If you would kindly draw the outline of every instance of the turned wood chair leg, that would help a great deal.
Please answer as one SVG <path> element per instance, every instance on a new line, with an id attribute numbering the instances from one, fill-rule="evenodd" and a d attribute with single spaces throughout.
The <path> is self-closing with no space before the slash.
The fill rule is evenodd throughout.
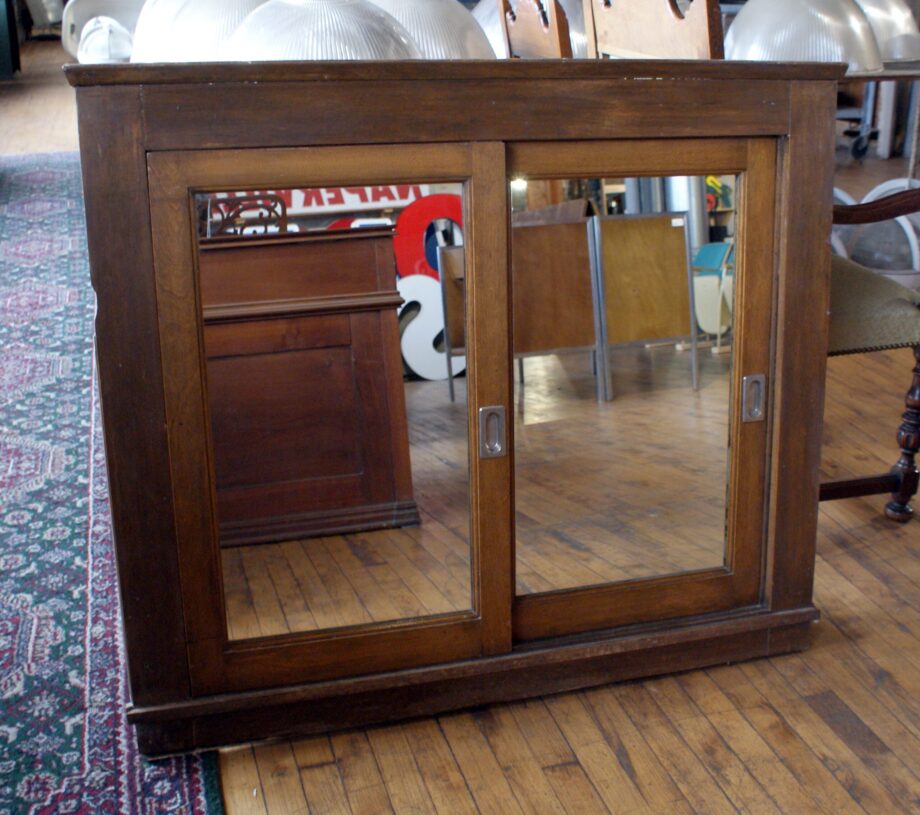
<path id="1" fill-rule="evenodd" d="M 900 489 L 892 494 L 891 501 L 885 506 L 886 515 L 893 520 L 904 522 L 909 521 L 914 514 L 910 502 L 913 496 L 917 494 L 920 475 L 915 458 L 920 446 L 920 344 L 913 349 L 916 362 L 913 372 L 913 379 L 911 387 L 906 396 L 906 411 L 903 415 L 903 421 L 898 431 L 898 443 L 901 449 L 901 457 L 891 472 L 900 478 Z"/>

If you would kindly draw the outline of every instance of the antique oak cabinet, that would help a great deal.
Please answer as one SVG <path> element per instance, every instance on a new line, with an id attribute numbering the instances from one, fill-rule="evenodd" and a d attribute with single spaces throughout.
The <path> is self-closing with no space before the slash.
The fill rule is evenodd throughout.
<path id="1" fill-rule="evenodd" d="M 68 67 L 67 76 L 76 88 L 109 478 L 132 702 L 129 712 L 143 751 L 153 754 L 353 726 L 801 649 L 818 614 L 812 604 L 829 278 L 829 234 L 836 67 L 707 62 L 480 62 Z M 684 378 L 656 381 L 671 351 L 634 349 L 659 361 L 642 369 L 642 387 L 623 386 L 613 347 L 614 399 L 601 405 L 578 377 L 578 354 L 529 357 L 523 384 L 514 373 L 510 181 L 731 176 L 737 183 L 732 358 L 693 391 Z M 393 229 L 317 235 L 265 232 L 212 278 L 220 259 L 201 229 L 201 197 L 267 190 L 389 190 L 396 184 L 462 198 L 466 371 L 451 402 L 444 382 L 405 381 L 398 364 L 397 285 L 389 246 Z M 349 505 L 369 517 L 384 504 L 386 518 L 335 526 Z M 259 245 L 282 254 L 281 266 L 259 258 Z M 572 276 L 592 273 L 573 261 Z"/>

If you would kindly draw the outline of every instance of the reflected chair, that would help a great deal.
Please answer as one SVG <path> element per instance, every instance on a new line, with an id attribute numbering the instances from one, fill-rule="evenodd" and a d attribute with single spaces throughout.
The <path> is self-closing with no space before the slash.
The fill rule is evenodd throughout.
<path id="1" fill-rule="evenodd" d="M 444 319 L 444 340 L 448 387 L 451 402 L 455 401 L 453 357 L 465 354 L 465 248 L 461 246 L 439 246 L 437 250 L 438 268 L 441 284 L 442 304 Z"/>
<path id="2" fill-rule="evenodd" d="M 509 55 L 513 58 L 572 58 L 572 50 L 567 20 L 558 0 L 526 0 L 518 0 L 513 8 L 510 0 L 493 0 L 499 4 L 500 17 Z"/>
<path id="3" fill-rule="evenodd" d="M 704 334 L 717 337 L 714 353 L 721 353 L 722 335 L 732 327 L 732 310 L 734 246 L 734 241 L 706 243 L 695 254 L 691 268 L 693 275 L 694 298 L 696 322 Z"/>
<path id="4" fill-rule="evenodd" d="M 829 355 L 834 356 L 906 347 L 912 347 L 916 363 L 912 372 L 912 381 L 906 397 L 906 409 L 896 437 L 901 451 L 899 460 L 888 474 L 822 483 L 820 493 L 821 501 L 868 495 L 892 493 L 884 511 L 890 519 L 904 523 L 914 516 L 910 501 L 917 493 L 920 478 L 916 458 L 920 445 L 920 294 L 878 273 L 844 258 L 835 256 L 832 261 Z M 839 224 L 860 224 L 880 221 L 920 210 L 920 190 L 909 190 L 866 204 L 851 206 L 839 205 L 834 207 L 834 223 Z"/>
<path id="5" fill-rule="evenodd" d="M 585 0 L 585 23 L 589 56 L 622 58 L 723 59 L 723 38 L 720 3 L 716 0 L 695 0 L 689 3 L 678 0 Z"/>

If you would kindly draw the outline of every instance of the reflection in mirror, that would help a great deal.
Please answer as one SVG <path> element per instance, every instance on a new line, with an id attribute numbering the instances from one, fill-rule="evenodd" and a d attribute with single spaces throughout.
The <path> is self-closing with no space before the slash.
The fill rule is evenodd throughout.
<path id="1" fill-rule="evenodd" d="M 198 257 L 219 536 L 227 628 L 231 640 L 408 621 L 439 615 L 472 614 L 468 451 L 464 343 L 463 185 L 457 183 L 201 192 L 194 197 L 198 219 Z M 444 330 L 448 306 L 451 328 Z"/>
<path id="2" fill-rule="evenodd" d="M 515 409 L 516 593 L 540 593 L 719 568 L 725 564 L 733 291 L 736 177 L 701 178 L 582 179 L 566 180 L 511 178 L 512 224 L 513 351 L 516 362 Z"/>

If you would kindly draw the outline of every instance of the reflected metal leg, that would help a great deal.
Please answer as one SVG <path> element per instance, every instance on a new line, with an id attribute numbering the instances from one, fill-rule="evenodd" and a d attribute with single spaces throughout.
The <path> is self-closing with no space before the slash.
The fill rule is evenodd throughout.
<path id="1" fill-rule="evenodd" d="M 524 361 L 523 357 L 518 357 L 518 368 L 519 382 L 523 385 L 525 381 L 524 372 Z"/>
<path id="2" fill-rule="evenodd" d="M 685 214 L 684 225 L 684 231 L 686 250 L 688 294 L 690 318 L 691 360 L 691 386 L 694 391 L 699 390 L 698 336 L 696 314 L 694 282 L 694 275 L 692 265 L 692 255 L 689 232 L 687 225 L 687 217 Z M 720 313 L 719 323 L 721 328 L 721 298 L 719 303 Z"/>
<path id="3" fill-rule="evenodd" d="M 594 358 L 595 362 L 596 396 L 598 402 L 610 401 L 613 397 L 608 345 L 607 340 L 606 305 L 604 282 L 603 259 L 601 253 L 600 217 L 594 216 L 587 221 L 587 233 L 591 274 L 592 302 L 594 312 L 595 342 Z"/>
<path id="4" fill-rule="evenodd" d="M 450 401 L 455 403 L 455 393 L 453 377 L 451 353 L 450 347 L 446 342 L 446 333 L 445 331 L 446 359 L 447 375 Z"/>

